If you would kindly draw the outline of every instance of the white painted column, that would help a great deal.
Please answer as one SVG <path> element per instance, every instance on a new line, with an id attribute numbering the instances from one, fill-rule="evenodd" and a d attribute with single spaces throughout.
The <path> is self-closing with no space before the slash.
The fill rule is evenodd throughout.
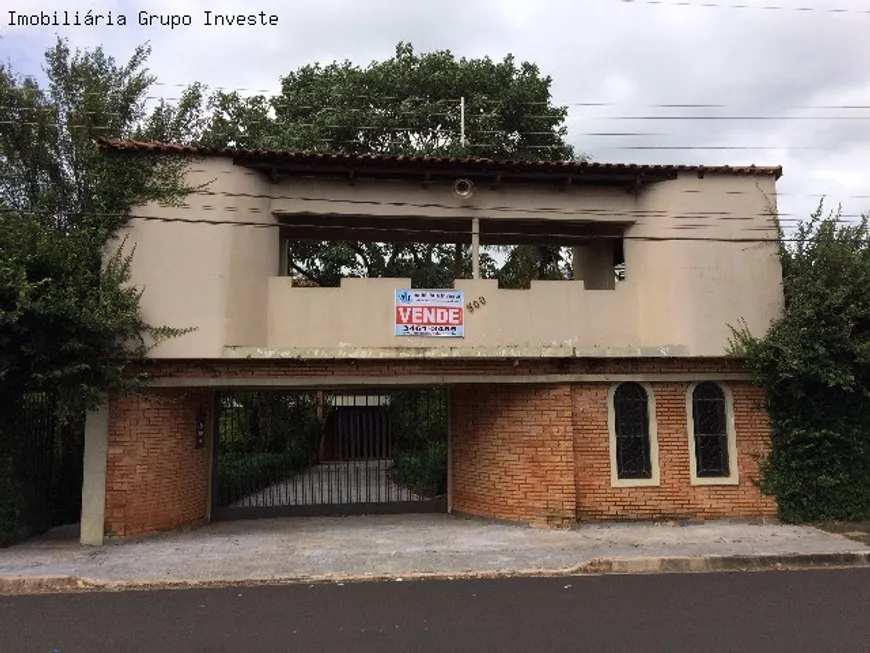
<path id="1" fill-rule="evenodd" d="M 479 222 L 479 218 L 472 218 L 472 279 L 480 279 L 480 243 Z"/>
<path id="2" fill-rule="evenodd" d="M 605 241 L 573 247 L 572 251 L 574 274 L 574 279 L 581 279 L 585 281 L 585 288 L 591 290 L 611 290 L 615 288 L 614 253 L 612 243 Z"/>
<path id="3" fill-rule="evenodd" d="M 109 415 L 108 404 L 103 404 L 98 410 L 88 412 L 86 419 L 82 493 L 82 508 L 80 530 L 80 544 L 98 546 L 103 545 L 105 524 L 107 461 Z"/>
<path id="4" fill-rule="evenodd" d="M 279 272 L 278 276 L 290 276 L 289 263 L 289 256 L 288 247 L 289 243 L 287 238 L 282 235 L 279 239 L 280 252 L 279 259 Z"/>
<path id="5" fill-rule="evenodd" d="M 447 389 L 447 442 L 448 446 L 447 471 L 447 512 L 452 514 L 453 508 L 452 500 L 453 496 L 453 432 L 451 420 L 452 406 L 454 391 L 452 386 Z"/>
<path id="6" fill-rule="evenodd" d="M 573 280 L 582 280 L 584 276 L 583 272 L 582 247 L 578 246 L 574 246 L 572 249 L 572 258 Z"/>

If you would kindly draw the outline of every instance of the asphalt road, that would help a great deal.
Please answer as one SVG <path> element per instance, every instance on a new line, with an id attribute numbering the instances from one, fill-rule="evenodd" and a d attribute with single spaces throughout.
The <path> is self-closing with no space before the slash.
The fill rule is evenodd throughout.
<path id="1" fill-rule="evenodd" d="M 607 651 L 680 652 L 870 652 L 870 569 L 825 571 L 658 575 L 494 580 L 364 583 L 112 593 L 0 597 L 0 651 L 14 653 L 180 652 L 339 651 L 346 653 L 401 651 L 489 652 Z"/>

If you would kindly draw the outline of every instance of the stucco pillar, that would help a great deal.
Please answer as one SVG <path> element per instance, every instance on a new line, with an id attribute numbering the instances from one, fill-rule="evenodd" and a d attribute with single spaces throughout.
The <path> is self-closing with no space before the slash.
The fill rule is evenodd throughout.
<path id="1" fill-rule="evenodd" d="M 612 243 L 607 241 L 601 241 L 579 246 L 573 248 L 573 258 L 574 278 L 584 280 L 586 290 L 611 290 L 615 288 L 615 274 L 614 270 L 615 264 L 614 251 Z"/>
<path id="2" fill-rule="evenodd" d="M 289 243 L 287 238 L 282 235 L 279 239 L 280 246 L 279 263 L 279 269 L 278 276 L 291 276 L 289 261 Z"/>
<path id="3" fill-rule="evenodd" d="M 104 403 L 98 410 L 88 412 L 86 419 L 82 493 L 82 508 L 80 530 L 80 543 L 84 545 L 94 545 L 99 546 L 103 544 L 105 523 L 107 463 L 109 420 L 108 404 Z"/>
<path id="4" fill-rule="evenodd" d="M 582 280 L 584 277 L 583 272 L 582 253 L 582 249 L 579 245 L 572 247 L 572 258 L 573 280 Z"/>
<path id="5" fill-rule="evenodd" d="M 480 279 L 480 239 L 479 218 L 472 218 L 472 279 Z"/>

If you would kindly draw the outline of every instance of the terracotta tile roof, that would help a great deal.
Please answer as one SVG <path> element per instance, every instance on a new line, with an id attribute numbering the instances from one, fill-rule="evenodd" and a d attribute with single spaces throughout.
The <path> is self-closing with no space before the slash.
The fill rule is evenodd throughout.
<path id="1" fill-rule="evenodd" d="M 98 144 L 101 150 L 128 152 L 150 152 L 160 154 L 174 154 L 203 157 L 225 157 L 239 160 L 266 159 L 302 165 L 333 165 L 338 166 L 357 165 L 375 168 L 385 165 L 404 168 L 409 170 L 427 168 L 461 168 L 471 171 L 496 173 L 501 170 L 515 172 L 531 172 L 565 174 L 584 171 L 605 173 L 612 172 L 635 173 L 670 173 L 685 172 L 756 175 L 763 176 L 773 175 L 778 179 L 782 174 L 781 166 L 718 166 L 610 163 L 571 161 L 541 161 L 499 160 L 483 158 L 465 158 L 364 154 L 346 154 L 234 148 L 214 148 L 158 142 L 145 142 L 129 140 L 99 139 Z"/>

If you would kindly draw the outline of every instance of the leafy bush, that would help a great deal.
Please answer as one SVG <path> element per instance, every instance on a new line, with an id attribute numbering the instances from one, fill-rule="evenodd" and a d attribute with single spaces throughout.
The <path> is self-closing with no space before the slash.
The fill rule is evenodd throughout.
<path id="1" fill-rule="evenodd" d="M 287 450 L 280 452 L 261 452 L 244 455 L 234 452 L 220 454 L 218 469 L 218 496 L 220 505 L 227 505 L 282 481 L 312 465 L 316 458 L 313 446 L 301 441 L 290 442 Z"/>
<path id="2" fill-rule="evenodd" d="M 23 499 L 21 489 L 11 470 L 11 465 L 0 465 L 0 504 L 0 548 L 9 546 L 21 538 L 23 525 L 19 516 L 23 507 Z"/>
<path id="3" fill-rule="evenodd" d="M 396 447 L 401 450 L 421 448 L 425 442 L 442 439 L 446 432 L 447 408 L 446 394 L 444 389 L 415 389 L 394 391 L 391 395 L 389 411 L 391 430 L 396 439 Z"/>
<path id="4" fill-rule="evenodd" d="M 396 482 L 409 487 L 412 491 L 422 496 L 433 497 L 442 495 L 446 492 L 447 484 L 447 472 L 448 450 L 447 441 L 430 441 L 418 449 L 397 452 L 394 457 L 393 478 Z"/>
<path id="5" fill-rule="evenodd" d="M 292 455 L 288 453 L 264 453 L 252 454 L 246 457 L 224 456 L 219 457 L 218 488 L 221 503 L 231 503 L 281 480 L 285 470 L 292 465 Z"/>
<path id="6" fill-rule="evenodd" d="M 870 519 L 870 290 L 870 233 L 866 216 L 859 224 L 843 225 L 838 214 L 823 218 L 821 205 L 809 221 L 799 226 L 794 246 L 782 248 L 783 282 L 786 303 L 784 313 L 763 338 L 753 337 L 745 327 L 735 331 L 732 352 L 746 358 L 757 382 L 765 388 L 772 425 L 771 451 L 763 465 L 763 489 L 777 497 L 781 519 L 790 522 L 841 520 L 854 521 Z"/>
<path id="7" fill-rule="evenodd" d="M 98 138 L 136 138 L 140 140 L 165 140 L 185 126 L 191 100 L 198 98 L 198 88 L 189 89 L 178 106 L 164 102 L 147 112 L 145 100 L 154 81 L 145 67 L 149 48 L 139 47 L 127 63 L 118 63 L 101 49 L 71 52 L 67 42 L 59 39 L 45 54 L 46 86 L 0 62 L 0 88 L 5 112 L 23 119 L 5 120 L 0 128 L 0 292 L 0 447 L 0 519 L 5 540 L 13 533 L 28 535 L 51 525 L 43 516 L 65 514 L 75 508 L 81 484 L 75 471 L 53 478 L 63 484 L 52 491 L 62 502 L 47 500 L 34 490 L 33 478 L 10 479 L 4 468 L 9 442 L 20 437 L 9 418 L 20 411 L 23 397 L 32 392 L 45 392 L 57 397 L 57 414 L 71 420 L 84 409 L 99 406 L 107 394 L 138 390 L 146 380 L 129 365 L 145 358 L 150 346 L 186 331 L 150 325 L 139 313 L 140 290 L 130 284 L 132 248 L 124 246 L 112 251 L 115 233 L 129 220 L 129 207 L 152 201 L 176 203 L 194 189 L 186 187 L 182 174 L 189 161 L 183 157 L 113 157 L 102 154 L 93 143 Z M 26 448 L 13 453 L 13 472 L 34 464 Z M 36 488 L 42 490 L 51 485 L 41 478 Z M 39 525 L 30 518 L 40 514 Z"/>

